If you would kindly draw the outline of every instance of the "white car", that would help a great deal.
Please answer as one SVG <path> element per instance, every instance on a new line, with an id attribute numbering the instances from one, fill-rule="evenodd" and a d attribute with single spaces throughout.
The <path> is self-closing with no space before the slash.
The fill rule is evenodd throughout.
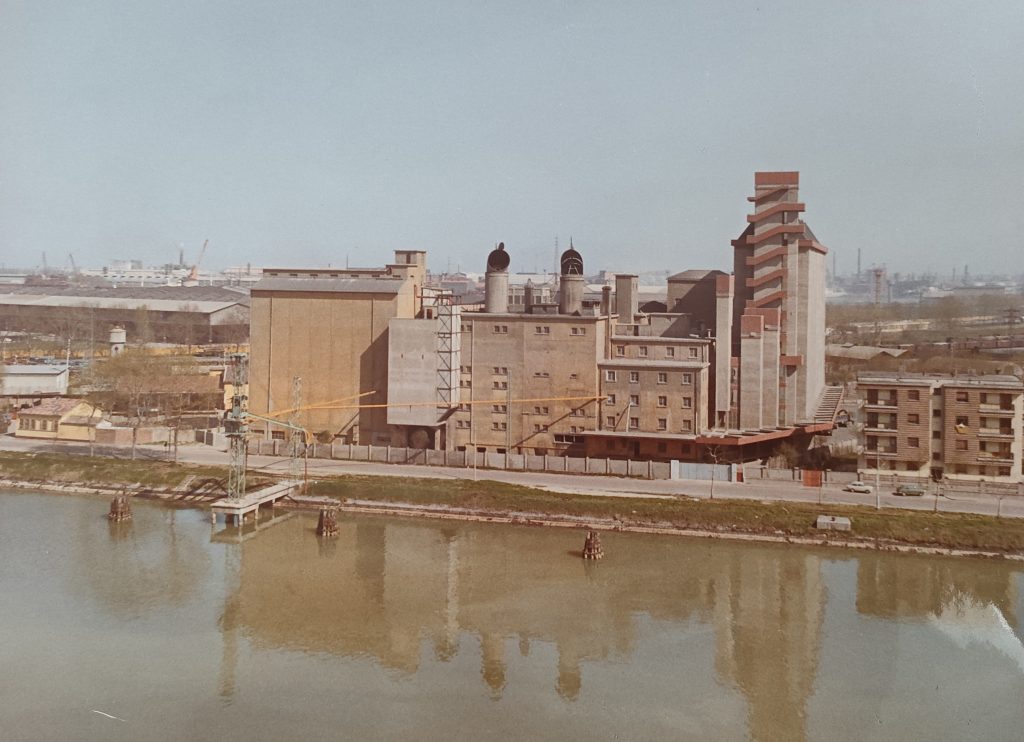
<path id="1" fill-rule="evenodd" d="M 850 483 L 844 487 L 844 491 L 869 494 L 873 491 L 871 486 L 868 485 L 861 481 L 855 481 Z"/>

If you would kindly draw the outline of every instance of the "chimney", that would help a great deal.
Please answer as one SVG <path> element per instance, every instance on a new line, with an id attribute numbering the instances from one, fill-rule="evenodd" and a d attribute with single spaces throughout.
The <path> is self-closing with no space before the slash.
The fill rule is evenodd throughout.
<path id="1" fill-rule="evenodd" d="M 638 310 L 638 276 L 633 274 L 616 274 L 616 310 L 619 316 L 619 324 L 633 324 Z"/>
<path id="2" fill-rule="evenodd" d="M 612 289 L 609 285 L 602 286 L 602 291 L 600 309 L 600 314 L 607 317 L 611 312 L 611 295 Z"/>
<path id="3" fill-rule="evenodd" d="M 487 262 L 487 270 L 485 276 L 485 312 L 494 313 L 508 313 L 508 267 L 510 263 L 510 258 L 502 241 L 496 249 L 489 254 Z"/>
<path id="4" fill-rule="evenodd" d="M 560 260 L 561 272 L 560 277 L 559 314 L 576 315 L 581 314 L 585 285 L 585 280 L 583 274 L 583 262 L 580 253 L 576 251 L 570 240 L 570 248 L 563 253 Z"/>

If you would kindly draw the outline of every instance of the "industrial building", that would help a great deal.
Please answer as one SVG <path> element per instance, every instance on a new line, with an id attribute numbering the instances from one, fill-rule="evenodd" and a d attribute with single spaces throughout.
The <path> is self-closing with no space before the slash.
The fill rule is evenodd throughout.
<path id="1" fill-rule="evenodd" d="M 460 307 L 447 290 L 425 286 L 426 256 L 422 251 L 396 251 L 395 264 L 373 269 L 266 269 L 252 292 L 250 407 L 257 414 L 285 413 L 324 440 L 451 450 L 686 460 L 747 460 L 767 456 L 784 440 L 805 444 L 813 435 L 832 429 L 842 390 L 824 386 L 824 249 L 799 216 L 798 173 L 756 173 L 752 215 L 734 246 L 734 273 L 693 269 L 669 277 L 663 301 L 639 305 L 638 276 L 621 273 L 597 295 L 587 292 L 583 256 L 572 244 L 561 256 L 557 292 L 527 284 L 510 288 L 511 253 L 502 243 L 487 256 L 483 306 Z M 268 426 L 264 435 L 285 437 Z"/>
<path id="2" fill-rule="evenodd" d="M 5 286 L 0 296 L 0 330 L 43 333 L 84 340 L 94 339 L 98 342 L 105 338 L 110 327 L 116 325 L 124 328 L 135 338 L 145 341 L 197 344 L 244 342 L 248 332 L 248 294 L 243 291 L 219 287 L 69 287 Z"/>
<path id="3" fill-rule="evenodd" d="M 864 475 L 906 473 L 910 476 L 1013 483 L 1024 481 L 1022 457 L 1022 420 L 1024 416 L 1024 382 L 1013 376 L 931 376 L 891 372 L 864 372 L 858 376 L 857 385 L 862 401 L 861 419 L 863 423 L 859 467 Z"/>

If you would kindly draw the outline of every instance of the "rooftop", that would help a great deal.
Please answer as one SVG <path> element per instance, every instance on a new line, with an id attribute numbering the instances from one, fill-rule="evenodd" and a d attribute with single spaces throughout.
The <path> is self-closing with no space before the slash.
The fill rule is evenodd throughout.
<path id="1" fill-rule="evenodd" d="M 271 277 L 262 279 L 251 288 L 253 292 L 271 291 L 278 292 L 348 293 L 357 294 L 397 294 L 405 283 L 405 279 L 394 277 L 356 278 L 295 278 Z"/>

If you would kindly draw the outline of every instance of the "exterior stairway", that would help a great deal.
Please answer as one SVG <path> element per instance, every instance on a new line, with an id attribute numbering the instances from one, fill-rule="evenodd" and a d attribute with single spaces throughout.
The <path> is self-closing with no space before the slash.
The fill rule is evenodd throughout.
<path id="1" fill-rule="evenodd" d="M 813 420 L 814 424 L 829 423 L 835 423 L 836 417 L 842 404 L 844 392 L 844 386 L 826 386 L 823 391 L 816 411 Z"/>

